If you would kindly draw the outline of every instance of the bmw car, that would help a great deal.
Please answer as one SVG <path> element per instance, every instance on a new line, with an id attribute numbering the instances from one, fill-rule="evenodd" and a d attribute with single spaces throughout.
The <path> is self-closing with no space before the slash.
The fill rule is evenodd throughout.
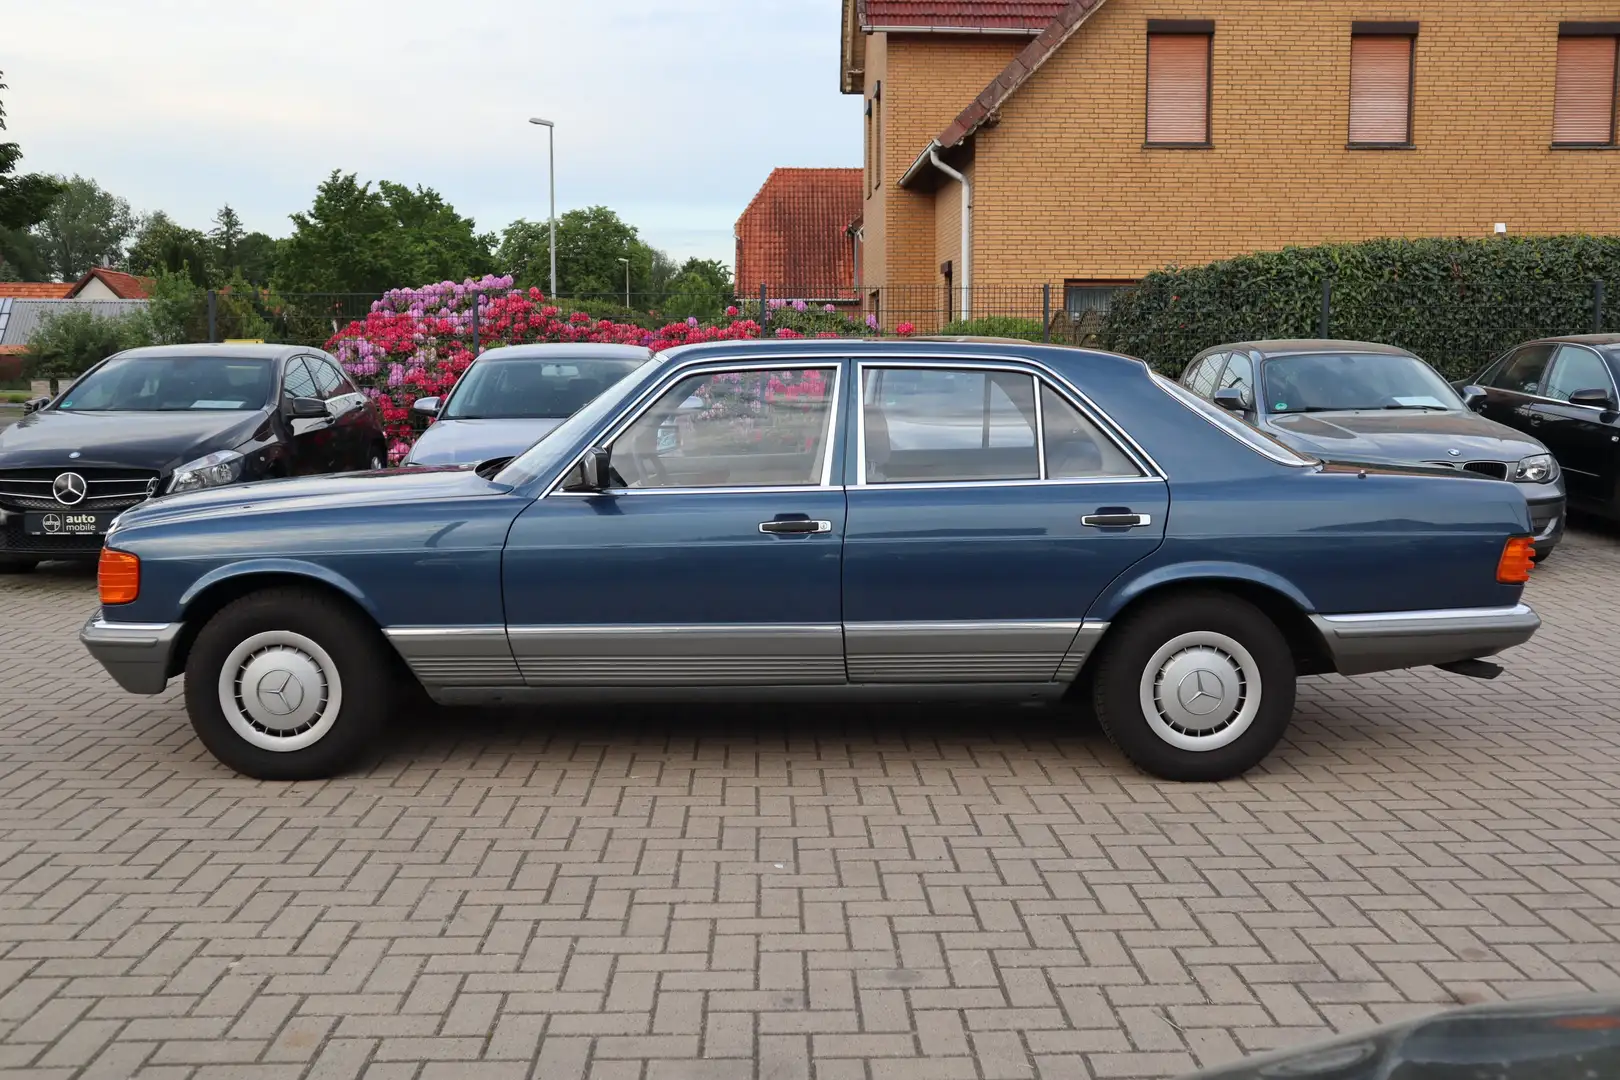
<path id="1" fill-rule="evenodd" d="M 30 570 L 41 560 L 95 560 L 111 522 L 122 512 L 155 497 L 256 480 L 385 467 L 386 442 L 379 412 L 327 353 L 298 345 L 230 345 L 150 347 L 121 352 L 98 363 L 54 398 L 0 433 L 0 571 Z"/>
<path id="2" fill-rule="evenodd" d="M 651 351 L 644 347 L 597 343 L 550 343 L 496 348 L 484 352 L 464 372 L 448 396 L 417 399 L 412 409 L 434 420 L 416 442 L 402 464 L 411 466 L 469 464 L 519 454 L 591 400 L 649 360 Z"/>

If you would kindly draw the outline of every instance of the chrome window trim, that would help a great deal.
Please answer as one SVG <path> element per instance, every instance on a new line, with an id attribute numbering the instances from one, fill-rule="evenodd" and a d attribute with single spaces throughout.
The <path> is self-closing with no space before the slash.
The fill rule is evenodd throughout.
<path id="1" fill-rule="evenodd" d="M 1032 373 L 1034 420 L 1038 462 L 1038 479 L 1047 480 L 1049 475 L 1044 434 L 1044 420 L 1042 402 L 1042 387 L 1039 378 Z"/>
<path id="2" fill-rule="evenodd" d="M 1036 361 L 987 354 L 918 359 L 912 353 L 889 360 L 889 354 L 862 354 L 855 358 L 857 395 L 855 423 L 856 473 L 852 487 L 891 490 L 923 490 L 1044 485 L 1049 484 L 1099 484 L 1125 482 L 1162 482 L 1166 477 L 1161 467 L 1126 431 L 1085 395 L 1054 370 Z M 1044 449 L 1044 422 L 1037 425 L 1039 477 L 1033 479 L 912 481 L 868 484 L 864 442 L 866 401 L 865 372 L 868 368 L 910 368 L 978 371 L 999 370 L 1031 375 L 1035 385 L 1037 420 L 1041 420 L 1040 393 L 1043 382 L 1098 428 L 1144 475 L 1136 477 L 1111 477 L 1103 476 L 1048 480 Z"/>
<path id="3" fill-rule="evenodd" d="M 635 497 L 665 495 L 720 494 L 793 494 L 831 490 L 842 490 L 837 485 L 825 485 L 753 486 L 677 487 L 648 489 L 616 488 L 583 492 L 555 491 L 551 497 L 578 498 L 590 498 L 610 495 L 615 496 Z"/>
<path id="4" fill-rule="evenodd" d="M 828 397 L 828 422 L 821 483 L 767 487 L 732 487 L 724 490 L 761 492 L 769 490 L 801 492 L 833 488 L 831 480 L 836 451 L 837 418 L 841 409 L 839 394 L 845 357 L 795 353 L 767 361 L 744 359 L 740 362 L 727 362 L 714 357 L 698 358 L 678 364 L 625 407 L 604 430 L 608 433 L 592 441 L 551 480 L 538 498 L 543 499 L 553 495 L 598 496 L 630 493 L 653 494 L 716 492 L 721 488 L 607 489 L 601 492 L 562 492 L 557 490 L 565 477 L 577 466 L 592 447 L 611 445 L 668 390 L 697 369 L 709 366 L 714 374 L 749 371 L 777 371 L 792 368 L 795 360 L 808 361 L 797 366 L 806 369 L 832 369 L 834 373 L 833 387 Z"/>

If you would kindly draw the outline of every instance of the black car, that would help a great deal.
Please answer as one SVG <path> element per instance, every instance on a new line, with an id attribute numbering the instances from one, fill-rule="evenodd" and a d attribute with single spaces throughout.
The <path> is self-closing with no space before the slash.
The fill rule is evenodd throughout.
<path id="1" fill-rule="evenodd" d="M 1571 507 L 1620 522 L 1620 352 L 1620 334 L 1558 337 L 1529 342 L 1508 351 L 1464 385 L 1477 388 L 1481 412 L 1490 419 L 1529 434 L 1549 446 L 1563 472 Z"/>
<path id="2" fill-rule="evenodd" d="M 276 345 L 192 345 L 135 349 L 104 359 L 55 397 L 0 433 L 0 571 L 29 569 L 42 560 L 95 558 L 111 521 L 124 509 L 158 495 L 266 478 L 384 468 L 387 446 L 379 412 L 328 354 L 308 347 Z"/>
<path id="3" fill-rule="evenodd" d="M 1440 468 L 1515 483 L 1526 498 L 1534 527 L 1536 558 L 1545 558 L 1561 538 L 1564 526 L 1565 491 L 1561 471 L 1545 444 L 1477 413 L 1483 394 L 1476 390 L 1461 395 L 1432 368 L 1412 353 L 1389 345 L 1338 340 L 1275 340 L 1226 344 L 1203 351 L 1187 367 L 1180 382 L 1190 390 L 1239 415 L 1292 448 L 1331 462 Z"/>

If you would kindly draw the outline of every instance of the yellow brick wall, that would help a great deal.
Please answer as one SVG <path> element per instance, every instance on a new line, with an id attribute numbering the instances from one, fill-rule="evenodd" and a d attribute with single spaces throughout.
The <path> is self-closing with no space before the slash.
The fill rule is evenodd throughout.
<path id="1" fill-rule="evenodd" d="M 1137 277 L 1167 263 L 1196 264 L 1257 249 L 1403 235 L 1489 236 L 1498 221 L 1517 234 L 1574 231 L 1620 233 L 1620 153 L 1551 150 L 1558 22 L 1620 19 L 1615 0 L 1110 0 L 1003 107 L 999 125 L 982 129 L 976 138 L 975 285 Z M 1211 150 L 1143 149 L 1147 18 L 1215 19 L 1213 141 Z M 1352 20 L 1418 20 L 1413 151 L 1347 150 L 1350 32 Z M 913 123 L 890 111 L 887 161 L 906 165 L 994 74 L 988 50 L 964 93 L 947 92 L 942 51 L 914 64 L 912 38 L 890 42 L 886 65 L 919 118 Z M 912 198 L 895 198 L 885 237 L 890 279 L 909 280 L 941 259 L 914 249 L 946 236 Z M 941 210 L 960 196 L 949 182 L 934 196 Z"/>

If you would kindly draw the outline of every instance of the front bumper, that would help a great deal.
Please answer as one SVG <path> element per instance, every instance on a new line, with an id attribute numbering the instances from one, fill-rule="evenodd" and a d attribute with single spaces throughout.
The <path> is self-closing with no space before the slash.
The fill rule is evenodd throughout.
<path id="1" fill-rule="evenodd" d="M 1566 498 L 1561 494 L 1552 498 L 1536 500 L 1526 498 L 1532 524 L 1534 548 L 1538 556 L 1544 556 L 1552 551 L 1562 538 L 1565 528 Z"/>
<path id="2" fill-rule="evenodd" d="M 1538 615 L 1526 604 L 1511 607 L 1311 616 L 1340 675 L 1353 675 L 1449 663 L 1489 656 L 1529 640 L 1541 624 Z"/>
<path id="3" fill-rule="evenodd" d="M 166 688 L 174 646 L 183 624 L 147 624 L 107 622 L 98 608 L 80 631 L 80 640 L 91 654 L 125 691 L 154 696 Z"/>

